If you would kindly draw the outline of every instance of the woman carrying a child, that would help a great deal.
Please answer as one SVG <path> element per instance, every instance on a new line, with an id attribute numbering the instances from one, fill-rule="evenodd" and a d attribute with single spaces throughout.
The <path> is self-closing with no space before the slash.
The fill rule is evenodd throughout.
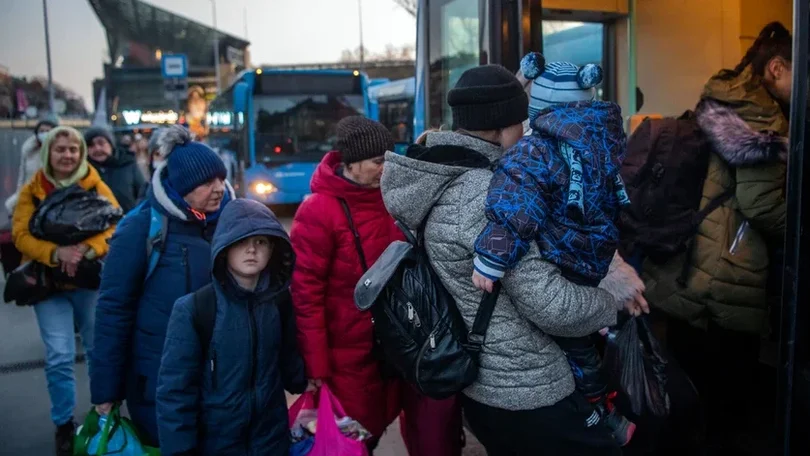
<path id="1" fill-rule="evenodd" d="M 502 276 L 503 285 L 488 331 L 481 356 L 478 380 L 463 392 L 462 399 L 470 427 L 491 455 L 544 454 L 621 455 L 620 446 L 593 406 L 575 388 L 574 376 L 565 355 L 552 337 L 584 337 L 616 322 L 616 313 L 625 306 L 638 312 L 636 298 L 643 287 L 632 269 L 618 259 L 613 261 L 599 288 L 566 278 L 557 263 L 546 260 L 535 242 L 528 242 L 523 257 Z M 529 99 L 517 78 L 502 66 L 488 65 L 467 70 L 447 97 L 453 112 L 454 132 L 429 132 L 423 145 L 412 145 L 405 156 L 386 153 L 386 169 L 381 182 L 384 201 L 390 213 L 413 229 L 423 227 L 426 248 L 433 268 L 456 302 L 468 326 L 472 324 L 483 293 L 471 280 L 477 237 L 487 226 L 487 193 L 493 173 L 491 169 L 523 136 L 523 122 L 529 114 Z M 536 200 L 511 201 L 522 217 L 530 215 L 540 201 Z M 519 180 L 520 172 L 509 176 Z"/>

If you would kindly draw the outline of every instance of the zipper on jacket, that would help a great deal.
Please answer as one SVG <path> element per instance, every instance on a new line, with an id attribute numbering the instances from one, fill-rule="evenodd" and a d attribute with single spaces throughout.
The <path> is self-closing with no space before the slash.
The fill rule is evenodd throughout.
<path id="1" fill-rule="evenodd" d="M 181 263 L 184 268 L 185 274 L 185 282 L 186 294 L 192 293 L 191 286 L 191 275 L 189 259 L 188 250 L 187 246 L 183 245 L 181 248 L 182 254 L 182 258 Z"/>
<path id="2" fill-rule="evenodd" d="M 255 398 L 256 377 L 258 360 L 258 340 L 257 327 L 254 310 L 254 302 L 252 298 L 248 302 L 248 311 L 250 328 L 251 359 L 249 393 L 250 397 L 250 412 L 247 426 L 245 436 L 247 454 L 251 454 L 250 447 L 250 434 L 253 420 L 256 409 Z"/>
<path id="3" fill-rule="evenodd" d="M 217 388 L 216 362 L 216 352 L 212 348 L 211 353 L 210 367 L 211 375 L 211 380 L 212 390 L 216 390 Z"/>

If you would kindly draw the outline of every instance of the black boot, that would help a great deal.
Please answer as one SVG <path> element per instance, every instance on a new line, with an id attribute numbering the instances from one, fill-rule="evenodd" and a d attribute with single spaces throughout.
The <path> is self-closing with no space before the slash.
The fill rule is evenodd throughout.
<path id="1" fill-rule="evenodd" d="M 75 424 L 72 417 L 68 422 L 57 427 L 55 439 L 56 447 L 56 456 L 73 456 L 73 447 L 75 431 Z"/>

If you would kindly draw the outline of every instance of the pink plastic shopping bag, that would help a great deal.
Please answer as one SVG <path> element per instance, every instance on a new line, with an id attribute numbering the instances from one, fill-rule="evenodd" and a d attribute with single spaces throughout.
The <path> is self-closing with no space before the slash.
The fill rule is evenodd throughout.
<path id="1" fill-rule="evenodd" d="M 308 456 L 368 456 L 368 451 L 365 442 L 352 439 L 343 435 L 336 422 L 336 418 L 342 418 L 346 416 L 342 407 L 325 383 L 320 389 L 317 416 L 317 430 L 314 445 Z"/>

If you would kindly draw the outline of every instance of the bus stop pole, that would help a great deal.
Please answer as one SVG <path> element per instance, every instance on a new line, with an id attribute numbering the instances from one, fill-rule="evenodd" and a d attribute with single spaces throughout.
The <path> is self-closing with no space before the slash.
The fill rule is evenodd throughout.
<path id="1" fill-rule="evenodd" d="M 217 94 L 221 93 L 220 54 L 220 49 L 219 34 L 217 24 L 216 4 L 216 0 L 211 0 L 212 12 L 212 17 L 214 33 L 214 50 L 215 68 L 216 86 Z"/>
<path id="2" fill-rule="evenodd" d="M 810 6 L 808 0 L 794 0 L 793 31 L 793 72 L 790 120 L 790 140 L 787 177 L 786 218 L 783 283 L 782 290 L 779 366 L 779 378 L 777 388 L 777 405 L 776 428 L 779 433 L 779 453 L 783 456 L 790 456 L 796 439 L 804 439 L 808 436 L 792 432 L 796 410 L 797 377 L 805 360 L 803 354 L 806 335 L 799 331 L 799 324 L 804 325 L 805 311 L 798 305 L 808 297 L 808 286 L 801 283 L 801 279 L 810 269 L 801 262 L 802 244 L 802 233 L 804 222 L 802 199 L 804 188 L 803 176 L 806 139 L 805 133 L 808 87 L 808 13 Z"/>

